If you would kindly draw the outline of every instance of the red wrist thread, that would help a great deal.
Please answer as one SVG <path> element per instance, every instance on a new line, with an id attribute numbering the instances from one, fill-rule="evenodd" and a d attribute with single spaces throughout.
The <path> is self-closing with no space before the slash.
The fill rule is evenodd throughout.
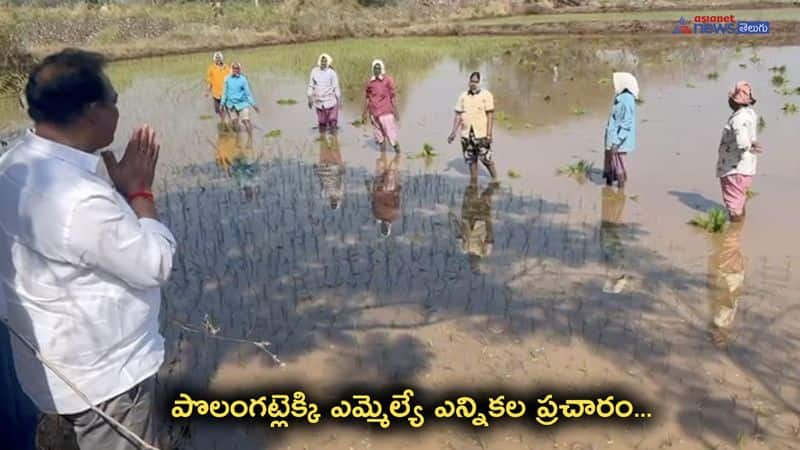
<path id="1" fill-rule="evenodd" d="M 144 197 L 152 201 L 154 200 L 154 196 L 152 192 L 150 191 L 145 190 L 143 191 L 139 191 L 132 194 L 128 195 L 128 202 L 132 201 L 136 198 L 140 197 Z"/>

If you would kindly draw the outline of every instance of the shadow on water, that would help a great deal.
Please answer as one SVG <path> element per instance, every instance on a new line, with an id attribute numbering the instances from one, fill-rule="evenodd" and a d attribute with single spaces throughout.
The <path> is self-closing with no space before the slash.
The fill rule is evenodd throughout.
<path id="1" fill-rule="evenodd" d="M 707 198 L 701 194 L 694 192 L 686 192 L 671 190 L 673 191 L 669 191 L 669 195 L 676 197 L 681 203 L 690 208 L 699 212 L 704 213 L 713 208 L 717 208 L 724 209 L 724 206 L 718 202 Z"/>
<path id="2" fill-rule="evenodd" d="M 697 299 L 705 292 L 706 279 L 683 269 L 638 241 L 647 233 L 634 223 L 623 223 L 624 194 L 604 189 L 601 225 L 570 222 L 571 206 L 487 185 L 469 185 L 465 180 L 439 175 L 401 173 L 395 183 L 403 189 L 389 189 L 392 231 L 387 238 L 376 223 L 375 185 L 383 186 L 391 156 L 377 155 L 376 175 L 362 168 L 345 168 L 335 151 L 324 149 L 317 164 L 292 159 L 260 161 L 251 168 L 258 193 L 252 196 L 225 170 L 210 164 L 184 168 L 171 173 L 196 176 L 199 187 L 166 187 L 159 209 L 180 243 L 175 270 L 165 291 L 163 315 L 168 351 L 163 373 L 168 388 L 221 392 L 228 388 L 262 388 L 267 375 L 279 371 L 266 354 L 248 343 L 223 341 L 207 333 L 191 333 L 176 323 L 215 330 L 222 337 L 267 342 L 281 360 L 311 377 L 322 372 L 328 384 L 359 381 L 373 385 L 412 381 L 442 363 L 416 332 L 432 326 L 445 326 L 478 337 L 499 323 L 504 332 L 492 338 L 504 342 L 545 337 L 566 348 L 577 338 L 589 345 L 597 356 L 622 367 L 636 362 L 658 388 L 645 394 L 668 400 L 685 432 L 701 440 L 734 442 L 741 433 L 778 431 L 752 420 L 756 413 L 751 406 L 730 401 L 725 391 L 712 386 L 696 360 L 712 365 L 730 361 L 757 384 L 770 390 L 772 403 L 797 411 L 780 388 L 798 380 L 798 372 L 775 355 L 753 351 L 746 340 L 733 340 L 724 354 L 709 339 L 707 304 Z M 760 327 L 778 318 L 751 310 L 741 318 L 741 334 L 758 333 L 760 347 L 795 352 L 798 340 Z M 180 448 L 222 448 L 230 444 L 234 431 L 215 438 L 196 424 L 171 431 Z M 279 437 L 242 428 L 241 449 L 267 443 L 277 449 Z M 625 275 L 626 284 L 619 288 L 620 274 Z M 342 201 L 333 209 L 331 198 Z"/>

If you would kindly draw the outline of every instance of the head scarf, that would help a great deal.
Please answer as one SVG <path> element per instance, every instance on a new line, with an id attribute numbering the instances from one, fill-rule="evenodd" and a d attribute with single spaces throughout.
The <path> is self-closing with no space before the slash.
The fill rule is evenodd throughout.
<path id="1" fill-rule="evenodd" d="M 748 106 L 754 104 L 755 100 L 752 94 L 752 88 L 749 82 L 745 81 L 738 81 L 734 86 L 728 93 L 729 98 L 738 104 Z"/>
<path id="2" fill-rule="evenodd" d="M 333 60 L 327 53 L 323 53 L 321 54 L 320 54 L 317 60 L 317 66 L 320 67 L 322 58 L 325 57 L 327 61 L 328 65 L 328 67 L 332 67 Z"/>
<path id="3" fill-rule="evenodd" d="M 216 62 L 217 57 L 219 57 L 220 60 L 224 62 L 223 55 L 221 52 L 218 51 L 213 54 L 212 61 Z"/>
<path id="4" fill-rule="evenodd" d="M 639 88 L 638 83 L 636 79 L 632 74 L 625 72 L 615 72 L 613 75 L 613 84 L 615 92 L 617 95 L 627 89 L 635 98 L 639 98 Z"/>
<path id="5" fill-rule="evenodd" d="M 374 60 L 373 60 L 371 64 L 370 68 L 371 72 L 376 64 L 380 66 L 380 74 L 381 76 L 385 75 L 385 65 L 382 60 L 376 59 Z M 376 78 L 373 73 L 373 75 L 372 79 Z"/>

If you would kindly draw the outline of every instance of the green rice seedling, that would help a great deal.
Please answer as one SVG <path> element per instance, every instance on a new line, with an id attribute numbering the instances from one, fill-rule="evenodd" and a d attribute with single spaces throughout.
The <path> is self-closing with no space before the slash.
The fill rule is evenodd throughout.
<path id="1" fill-rule="evenodd" d="M 696 85 L 695 85 L 691 83 L 687 83 L 686 86 L 688 88 L 696 88 Z"/>
<path id="2" fill-rule="evenodd" d="M 761 132 L 766 126 L 766 122 L 764 118 L 760 116 L 757 124 L 757 128 L 758 132 Z"/>
<path id="3" fill-rule="evenodd" d="M 640 96 L 635 99 L 635 103 L 638 105 L 644 104 L 645 102 L 644 98 Z"/>
<path id="4" fill-rule="evenodd" d="M 742 69 L 746 69 L 747 67 L 747 65 L 743 63 L 739 64 L 739 67 Z"/>
<path id="5" fill-rule="evenodd" d="M 797 113 L 798 109 L 798 108 L 797 104 L 793 103 L 786 103 L 782 108 L 783 112 L 787 114 L 793 114 Z"/>
<path id="6" fill-rule="evenodd" d="M 422 151 L 414 155 L 407 157 L 410 159 L 429 159 L 438 156 L 438 154 L 432 145 L 428 143 L 424 143 Z"/>
<path id="7" fill-rule="evenodd" d="M 582 107 L 578 106 L 573 109 L 573 114 L 578 116 L 586 114 L 587 111 Z"/>
<path id="8" fill-rule="evenodd" d="M 771 82 L 774 86 L 778 86 L 778 87 L 782 86 L 788 81 L 784 75 L 780 74 L 776 74 L 771 78 Z"/>
<path id="9" fill-rule="evenodd" d="M 282 131 L 279 129 L 274 129 L 264 135 L 265 138 L 276 138 L 281 136 L 282 135 Z"/>
<path id="10" fill-rule="evenodd" d="M 795 88 L 793 92 L 794 95 L 800 95 L 800 86 L 799 86 Z"/>
<path id="11" fill-rule="evenodd" d="M 560 169 L 556 172 L 560 175 L 564 175 L 576 177 L 587 177 L 594 168 L 594 163 L 581 159 L 581 160 Z"/>
<path id="12" fill-rule="evenodd" d="M 521 178 L 521 173 L 513 169 L 509 169 L 511 170 L 508 170 L 507 175 L 511 178 Z"/>
<path id="13" fill-rule="evenodd" d="M 758 192 L 755 191 L 748 187 L 746 191 L 746 197 L 748 200 L 753 198 L 759 195 Z"/>
<path id="14" fill-rule="evenodd" d="M 712 208 L 705 216 L 699 215 L 689 221 L 689 224 L 705 230 L 712 233 L 716 233 L 724 231 L 728 224 L 728 216 L 726 211 L 720 208 Z"/>
<path id="15" fill-rule="evenodd" d="M 277 104 L 282 105 L 293 105 L 297 104 L 297 101 L 293 99 L 279 99 L 278 101 L 277 99 Z"/>
<path id="16" fill-rule="evenodd" d="M 200 115 L 199 118 L 201 120 L 210 120 L 214 118 L 214 116 L 213 115 L 205 114 L 204 115 Z"/>
<path id="17" fill-rule="evenodd" d="M 352 122 L 350 123 L 355 127 L 360 127 L 366 124 L 367 123 L 363 120 L 359 119 Z"/>
<path id="18" fill-rule="evenodd" d="M 787 70 L 786 64 L 781 66 L 774 66 L 770 68 L 769 67 L 769 71 L 780 74 L 785 74 Z"/>
<path id="19" fill-rule="evenodd" d="M 749 60 L 754 64 L 760 62 L 761 58 L 756 54 L 754 53 L 750 58 Z"/>
<path id="20" fill-rule="evenodd" d="M 710 80 L 717 80 L 719 77 L 719 75 L 717 71 L 707 74 L 707 78 Z"/>
<path id="21" fill-rule="evenodd" d="M 608 78 L 602 78 L 598 80 L 598 84 L 605 85 L 610 83 L 612 81 Z"/>
<path id="22" fill-rule="evenodd" d="M 638 201 L 639 197 L 638 195 L 633 195 L 629 197 L 630 200 L 636 202 Z"/>

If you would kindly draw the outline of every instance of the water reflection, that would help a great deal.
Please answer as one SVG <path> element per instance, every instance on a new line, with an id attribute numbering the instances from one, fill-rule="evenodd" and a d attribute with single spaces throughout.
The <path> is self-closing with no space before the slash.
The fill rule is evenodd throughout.
<path id="1" fill-rule="evenodd" d="M 714 240 L 712 253 L 709 258 L 709 289 L 713 318 L 710 325 L 712 342 L 719 347 L 726 347 L 728 338 L 738 307 L 738 301 L 741 294 L 745 276 L 745 262 L 741 247 L 741 238 L 744 222 L 731 224 L 721 237 Z"/>
<path id="2" fill-rule="evenodd" d="M 402 160 L 401 154 L 396 152 L 391 159 L 386 151 L 382 151 L 376 161 L 375 176 L 371 181 L 367 181 L 367 189 L 370 195 L 373 214 L 376 220 L 379 236 L 386 237 L 391 236 L 392 224 L 400 215 L 401 201 L 400 195 L 402 188 L 399 171 Z"/>
<path id="3" fill-rule="evenodd" d="M 471 269 L 475 274 L 482 270 L 481 262 L 491 255 L 495 241 L 492 214 L 492 200 L 499 186 L 496 182 L 489 183 L 484 190 L 480 191 L 477 180 L 473 180 L 464 191 L 461 216 L 460 220 L 456 220 L 456 231 L 461 251 L 468 256 Z"/>
<path id="4" fill-rule="evenodd" d="M 225 131 L 221 125 L 218 130 L 218 137 L 215 147 L 216 153 L 215 157 L 217 165 L 227 176 L 236 180 L 247 201 L 253 201 L 259 190 L 257 179 L 259 158 L 256 157 L 253 148 L 252 136 L 250 135 L 243 139 L 240 133 Z"/>
<path id="5" fill-rule="evenodd" d="M 334 134 L 327 135 L 324 133 L 320 133 L 319 142 L 319 158 L 318 163 L 314 164 L 314 171 L 319 179 L 323 196 L 327 199 L 332 210 L 338 210 L 342 203 L 344 195 L 344 178 L 346 170 L 342 156 L 339 142 L 338 135 Z"/>
<path id="6" fill-rule="evenodd" d="M 626 199 L 625 190 L 604 186 L 601 192 L 601 212 L 600 241 L 602 249 L 602 262 L 606 270 L 606 278 L 602 292 L 618 294 L 622 292 L 626 283 L 624 246 L 623 241 L 623 235 L 628 226 L 622 220 Z"/>

